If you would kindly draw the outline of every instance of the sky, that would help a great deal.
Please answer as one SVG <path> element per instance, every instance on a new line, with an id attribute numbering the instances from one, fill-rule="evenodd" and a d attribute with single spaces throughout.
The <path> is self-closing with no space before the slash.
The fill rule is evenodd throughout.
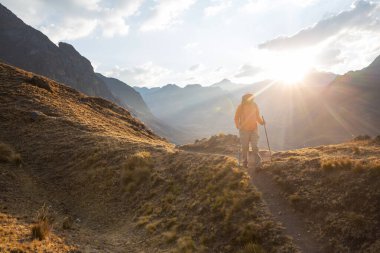
<path id="1" fill-rule="evenodd" d="M 237 83 L 251 83 L 266 79 L 295 81 L 311 70 L 326 71 L 341 74 L 366 67 L 380 54 L 380 0 L 201 0 L 38 0 L 0 0 L 0 2 L 28 24 L 44 33 L 55 43 L 62 41 L 72 44 L 82 55 L 89 59 L 97 72 L 117 78 L 132 86 L 162 86 L 169 83 L 184 86 L 188 84 L 210 85 L 226 78 Z"/>

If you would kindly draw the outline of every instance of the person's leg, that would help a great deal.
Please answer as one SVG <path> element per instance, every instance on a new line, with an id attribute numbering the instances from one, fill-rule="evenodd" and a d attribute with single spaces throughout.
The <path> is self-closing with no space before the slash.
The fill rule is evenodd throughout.
<path id="1" fill-rule="evenodd" d="M 251 132 L 250 137 L 250 141 L 252 149 L 253 154 L 255 159 L 255 165 L 261 165 L 261 158 L 259 154 L 258 143 L 259 136 L 258 134 L 258 130 Z"/>
<path id="2" fill-rule="evenodd" d="M 243 165 L 246 166 L 247 166 L 248 160 L 249 141 L 250 140 L 249 136 L 249 132 L 242 130 L 239 131 L 240 135 L 240 141 L 242 148 L 242 153 Z"/>

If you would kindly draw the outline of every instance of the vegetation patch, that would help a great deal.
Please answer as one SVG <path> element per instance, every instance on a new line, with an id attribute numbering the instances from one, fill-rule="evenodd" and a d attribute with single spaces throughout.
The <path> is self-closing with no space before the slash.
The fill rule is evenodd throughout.
<path id="1" fill-rule="evenodd" d="M 49 237 L 50 234 L 53 226 L 54 217 L 53 217 L 51 212 L 49 208 L 45 205 L 44 205 L 37 211 L 36 218 L 36 224 L 33 225 L 31 231 L 32 239 L 44 240 Z"/>
<path id="2" fill-rule="evenodd" d="M 15 152 L 13 148 L 6 144 L 0 142 L 0 162 L 19 163 L 21 162 L 21 155 L 16 152 Z"/>
<path id="3" fill-rule="evenodd" d="M 264 170 L 272 175 L 276 182 L 280 185 L 286 196 L 296 209 L 307 216 L 312 229 L 318 235 L 320 240 L 329 243 L 325 252 L 379 252 L 380 216 L 380 147 L 370 138 L 364 136 L 343 144 L 319 147 L 315 149 L 305 149 L 276 153 L 274 157 L 275 162 L 265 166 Z M 298 157 L 297 161 L 293 160 L 294 155 Z M 317 149 L 319 153 L 317 157 L 315 153 Z"/>
<path id="4" fill-rule="evenodd" d="M 131 192 L 135 190 L 140 185 L 149 180 L 152 173 L 152 170 L 154 166 L 153 160 L 151 154 L 148 152 L 139 152 L 130 156 L 127 160 L 125 164 L 122 169 L 121 175 L 122 183 L 125 188 L 126 192 Z"/>
<path id="5" fill-rule="evenodd" d="M 264 209 L 260 193 L 251 185 L 249 176 L 238 168 L 236 160 L 225 156 L 206 155 L 178 152 L 172 154 L 168 154 L 156 159 L 161 170 L 145 184 L 144 189 L 139 189 L 136 193 L 139 197 L 136 201 L 140 201 L 140 206 L 137 210 L 136 226 L 144 229 L 152 236 L 153 240 L 164 241 L 170 244 L 176 242 L 172 247 L 175 252 L 238 252 L 245 245 L 251 243 L 257 244 L 257 249 L 263 249 L 269 252 L 297 252 L 291 241 L 282 234 L 282 230 L 279 225 L 271 221 L 271 217 Z"/>

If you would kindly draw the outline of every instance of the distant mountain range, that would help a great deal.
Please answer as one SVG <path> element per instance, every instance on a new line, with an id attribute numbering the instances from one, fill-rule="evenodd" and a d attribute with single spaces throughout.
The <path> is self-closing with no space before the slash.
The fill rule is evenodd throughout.
<path id="1" fill-rule="evenodd" d="M 139 93 L 126 84 L 114 78 L 103 77 L 101 74 L 95 73 L 90 61 L 78 53 L 72 45 L 66 43 L 60 42 L 58 46 L 51 42 L 48 37 L 39 31 L 26 24 L 9 10 L 0 3 L 0 61 L 13 65 L 18 67 L 50 78 L 56 81 L 63 83 L 91 96 L 98 96 L 106 99 L 126 108 L 143 121 L 158 134 L 175 142 L 183 142 L 185 137 L 182 132 L 161 122 L 152 114 Z"/>
<path id="2" fill-rule="evenodd" d="M 157 117 L 174 126 L 186 129 L 188 134 L 194 139 L 206 137 L 220 132 L 237 134 L 233 121 L 235 109 L 240 102 L 242 95 L 247 92 L 253 92 L 257 94 L 256 100 L 266 120 L 272 147 L 276 149 L 285 149 L 339 142 L 349 139 L 356 135 L 363 134 L 376 135 L 380 133 L 380 114 L 378 110 L 380 103 L 377 98 L 380 94 L 380 60 L 376 59 L 368 68 L 341 76 L 331 73 L 314 71 L 308 74 L 300 84 L 292 86 L 269 80 L 249 85 L 236 84 L 227 79 L 210 86 L 191 85 L 181 88 L 173 84 L 158 88 L 136 88 Z M 265 138 L 261 138 L 260 145 L 266 147 Z M 264 137 L 263 128 L 260 135 Z"/>

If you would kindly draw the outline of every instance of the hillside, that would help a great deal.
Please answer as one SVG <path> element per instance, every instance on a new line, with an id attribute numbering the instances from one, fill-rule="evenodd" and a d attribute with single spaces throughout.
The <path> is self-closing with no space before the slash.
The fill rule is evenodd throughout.
<path id="1" fill-rule="evenodd" d="M 44 76 L 67 85 L 90 96 L 95 96 L 103 98 L 115 103 L 129 110 L 149 127 L 159 134 L 174 142 L 184 142 L 190 140 L 181 131 L 164 123 L 155 117 L 142 99 L 141 95 L 128 85 L 114 78 L 105 77 L 98 73 L 95 73 L 90 61 L 80 54 L 72 45 L 62 42 L 56 46 L 49 38 L 39 31 L 26 24 L 9 10 L 0 4 L 0 61 Z"/>
<path id="2" fill-rule="evenodd" d="M 174 127 L 164 123 L 162 123 L 166 121 L 161 121 L 154 115 L 146 104 L 139 92 L 125 83 L 117 79 L 109 77 L 106 77 L 99 73 L 96 73 L 97 77 L 101 79 L 106 85 L 113 95 L 118 100 L 118 104 L 129 110 L 132 114 L 138 118 L 151 128 L 159 135 L 166 138 L 171 141 L 177 143 L 184 143 L 192 139 L 186 135 L 184 131 L 179 128 Z"/>
<path id="3" fill-rule="evenodd" d="M 89 97 L 66 86 L 40 76 L 0 63 L 0 176 L 1 250 L 7 252 L 36 251 L 65 252 L 78 249 L 85 252 L 290 252 L 297 252 L 291 240 L 284 235 L 283 230 L 272 218 L 256 189 L 250 184 L 246 172 L 239 170 L 234 159 L 228 157 L 189 153 L 177 150 L 170 144 L 153 133 L 126 110 L 101 98 Z M 31 228 L 46 222 L 53 228 L 46 240 L 31 240 Z M 35 215 L 38 210 L 40 215 L 46 206 L 49 211 L 48 220 Z"/>
<path id="4" fill-rule="evenodd" d="M 325 244 L 324 252 L 340 253 L 347 252 L 380 252 L 380 246 L 380 136 L 373 139 L 367 136 L 359 136 L 353 140 L 345 143 L 278 152 L 273 153 L 273 163 L 269 162 L 267 151 L 259 151 L 265 160 L 264 168 L 253 175 L 253 181 L 258 189 L 263 193 L 263 198 L 268 197 L 267 202 L 273 201 L 272 212 L 279 213 L 278 218 L 284 220 L 285 226 L 294 226 L 294 220 L 288 218 L 293 216 L 285 213 L 288 205 L 291 213 L 295 212 L 299 219 L 306 224 L 307 233 L 312 233 L 319 241 L 321 245 Z M 230 148 L 237 145 L 236 137 L 228 135 L 217 135 L 207 139 L 198 140 L 193 144 L 181 146 L 182 149 L 205 153 L 224 153 L 236 158 L 236 151 Z"/>
<path id="5" fill-rule="evenodd" d="M 275 153 L 274 163 L 265 167 L 265 172 L 269 173 L 281 188 L 284 195 L 297 211 L 305 215 L 307 221 L 322 241 L 328 242 L 328 252 L 380 252 L 380 246 L 380 140 L 379 136 L 375 139 L 359 138 L 353 141 L 341 144 Z"/>

